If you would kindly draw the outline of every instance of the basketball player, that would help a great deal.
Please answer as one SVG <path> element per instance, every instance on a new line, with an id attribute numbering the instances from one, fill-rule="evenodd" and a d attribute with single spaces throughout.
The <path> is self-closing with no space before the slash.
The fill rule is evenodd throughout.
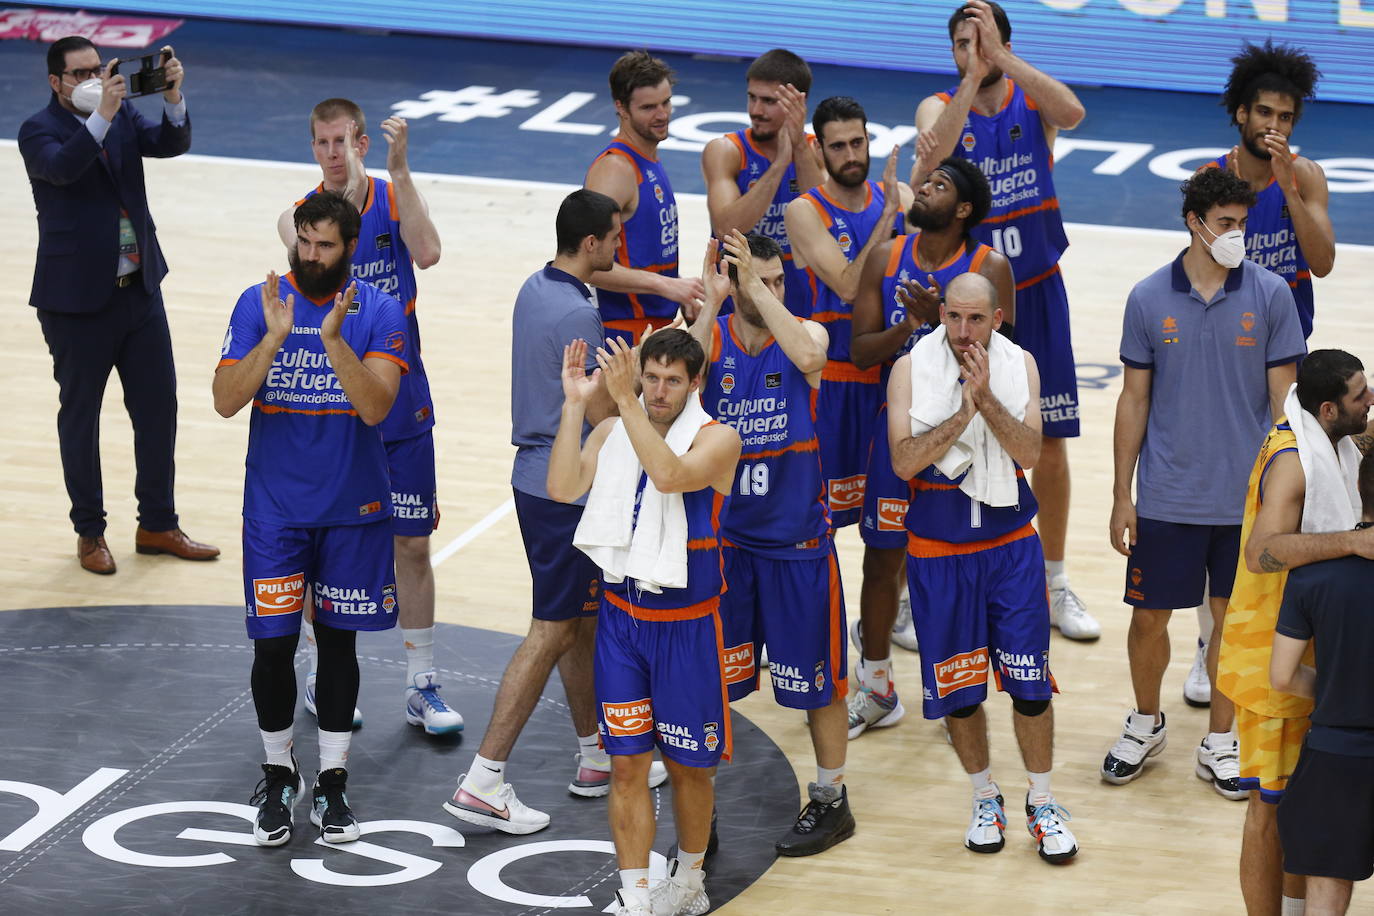
<path id="1" fill-rule="evenodd" d="M 372 285 L 348 280 L 361 222 L 357 209 L 342 196 L 323 192 L 302 203 L 294 213 L 299 241 L 289 255 L 292 272 L 245 291 L 235 306 L 212 387 L 216 412 L 228 418 L 252 402 L 243 515 L 244 581 L 248 636 L 254 640 L 252 691 L 266 757 L 254 804 L 259 805 L 253 834 L 260 845 L 283 845 L 291 839 L 292 810 L 304 786 L 291 746 L 296 687 L 294 659 L 308 582 L 314 599 L 318 663 L 319 772 L 312 792 L 311 820 L 330 844 L 356 840 L 361 834 L 345 793 L 352 720 L 360 681 L 355 646 L 357 630 L 385 630 L 397 624 L 386 449 L 375 428 L 390 413 L 405 366 L 407 324 L 401 303 Z"/>
<path id="2" fill-rule="evenodd" d="M 796 267 L 803 272 L 812 303 L 808 316 L 826 329 L 830 341 L 816 408 L 821 467 L 828 507 L 835 529 L 858 523 L 863 505 L 869 442 L 882 397 L 878 367 L 859 370 L 850 358 L 852 303 L 858 292 L 862 273 L 876 248 L 901 230 L 901 215 L 912 203 L 911 189 L 895 179 L 897 150 L 890 152 L 881 184 L 868 180 L 870 160 L 866 115 L 861 105 L 850 97 L 831 97 L 819 103 L 812 120 L 827 172 L 825 182 L 786 206 L 785 220 Z M 898 571 L 875 569 L 866 547 L 861 609 L 877 599 L 889 604 L 877 617 L 893 622 L 897 614 Z M 870 723 L 895 724 L 904 714 L 887 668 L 870 676 L 884 684 L 870 696 L 879 697 L 882 709 Z M 854 737 L 862 731 L 850 710 L 850 736 Z M 880 572 L 892 573 L 876 588 L 871 584 Z M 869 696 L 860 691 L 851 695 L 851 705 Z M 876 613 L 862 609 L 864 617 Z"/>
<path id="3" fill-rule="evenodd" d="M 995 284 L 977 272 L 956 276 L 945 286 L 940 328 L 922 338 L 893 365 L 888 388 L 888 425 L 893 472 L 910 482 L 910 510 L 906 514 L 909 589 L 920 646 L 925 718 L 945 718 L 951 742 L 973 784 L 973 813 L 964 844 L 972 851 L 991 854 L 1003 848 L 1006 817 L 1001 792 L 991 777 L 985 702 L 990 667 L 1000 688 L 1012 696 L 1014 730 L 1030 783 L 1025 800 L 1026 823 L 1044 861 L 1059 865 L 1077 855 L 1078 844 L 1064 822 L 1070 818 L 1051 793 L 1054 683 L 1049 668 L 1049 618 L 1040 544 L 1032 522 L 1038 507 L 1022 469 L 1034 465 L 1042 446 L 1038 376 L 1034 357 L 995 332 L 1002 322 Z"/>
<path id="4" fill-rule="evenodd" d="M 786 288 L 783 302 L 794 315 L 807 318 L 811 304 L 805 276 L 795 269 L 784 220 L 784 208 L 798 196 L 823 182 L 825 173 L 813 136 L 806 134 L 806 96 L 813 82 L 810 68 L 800 56 L 783 49 L 772 49 L 755 59 L 746 72 L 748 113 L 752 126 L 710 141 L 702 152 L 702 166 L 712 230 L 721 239 L 733 230 L 757 232 L 777 242 L 782 251 Z"/>
<path id="5" fill-rule="evenodd" d="M 591 282 L 598 289 L 597 300 L 607 334 L 637 343 L 647 326 L 656 329 L 669 325 L 680 307 L 688 323 L 696 319 L 703 293 L 701 279 L 678 276 L 678 207 L 669 179 L 657 155 L 658 144 L 668 136 L 674 74 L 667 64 L 641 50 L 622 54 L 610 71 L 609 83 L 619 122 L 617 137 L 597 156 L 588 171 L 583 186 L 611 197 L 620 207 L 623 221 L 620 246 L 612 269 L 596 273 Z"/>
<path id="6" fill-rule="evenodd" d="M 782 303 L 785 281 L 781 247 L 767 236 L 735 230 L 724 238 L 724 265 L 716 264 L 717 241 L 709 243 L 704 273 L 708 302 L 692 331 L 709 355 L 702 401 L 709 414 L 740 432 L 743 449 L 735 476 L 737 483 L 721 522 L 728 589 L 720 600 L 730 701 L 741 699 L 759 688 L 761 647 L 767 644 L 774 699 L 784 707 L 806 710 L 817 766 L 817 779 L 808 786 L 808 801 L 791 830 L 775 846 L 781 855 L 797 856 L 817 854 L 851 836 L 855 828 L 845 788 L 847 661 L 842 587 L 821 479 L 814 408 L 829 339 L 818 322 L 797 320 Z M 732 315 L 715 316 L 727 296 L 736 304 Z"/>
<path id="7" fill-rule="evenodd" d="M 953 278 L 969 271 L 987 277 L 995 286 L 1004 316 L 1000 330 L 1010 337 L 1016 294 L 1008 259 L 969 235 L 989 210 L 989 184 L 977 167 L 963 158 L 948 157 L 922 181 L 906 216 L 907 227 L 916 231 L 882 242 L 865 264 L 853 310 L 851 356 L 860 370 L 880 365 L 885 392 L 893 362 L 939 324 L 939 304 L 943 290 Z M 864 600 L 861 604 L 859 688 L 850 704 L 850 736 L 893 723 L 888 695 L 893 621 L 884 615 L 895 608 L 906 557 L 905 516 L 908 506 L 909 483 L 893 474 L 887 439 L 887 411 L 884 403 L 875 422 L 868 459 L 861 534 L 865 547 Z"/>
<path id="8" fill-rule="evenodd" d="M 411 176 L 408 163 L 408 126 L 404 118 L 388 117 L 380 126 L 387 143 L 387 167 L 390 181 L 366 176 L 362 164 L 370 144 L 362 109 L 348 99 L 332 98 L 317 104 L 310 114 L 312 150 L 322 172 L 322 181 L 307 197 L 326 190 L 344 194 L 361 212 L 362 228 L 352 261 L 352 275 L 375 285 L 402 302 L 406 310 L 409 373 L 404 375 L 393 409 L 379 428 L 387 448 L 401 633 L 406 654 L 405 719 L 433 736 L 460 732 L 464 720 L 440 695 L 433 656 L 435 587 L 430 555 L 430 536 L 438 524 L 433 426 L 434 409 L 421 356 L 414 265 L 426 269 L 439 261 L 441 242 L 425 203 Z M 312 665 L 306 681 L 306 708 L 315 713 L 315 644 L 309 622 L 304 627 Z M 294 236 L 289 209 L 278 222 L 284 242 L 290 245 Z M 361 725 L 361 714 L 355 712 L 354 726 Z"/>
<path id="9" fill-rule="evenodd" d="M 1066 439 L 1079 436 L 1079 409 L 1067 297 L 1058 262 L 1067 245 L 1052 176 L 1054 140 L 1058 130 L 1075 128 L 1086 113 L 1073 91 L 1012 53 L 1010 21 L 998 3 L 968 0 L 947 21 L 953 56 L 961 79 L 956 88 L 924 98 L 916 112 L 916 129 L 935 138 L 918 148 L 930 149 L 929 161 L 916 165 L 921 174 L 948 155 L 962 156 L 977 164 L 991 182 L 993 198 L 989 215 L 974 231 L 975 237 L 1008 257 L 1016 280 L 1016 342 L 1036 356 L 1042 383 L 1043 449 L 1031 482 L 1042 510 L 1037 523 L 1044 542 L 1053 624 L 1068 638 L 1090 640 L 1100 637 L 1100 626 L 1070 587 L 1064 565 L 1070 486 Z"/>
<path id="10" fill-rule="evenodd" d="M 706 853 L 714 794 L 712 775 L 717 762 L 730 754 L 730 727 L 721 650 L 720 595 L 724 589 L 719 522 L 725 498 L 731 493 L 742 443 L 733 427 L 710 420 L 697 399 L 706 354 L 687 330 L 669 328 L 646 338 L 635 351 L 616 337 L 596 353 L 601 375 L 620 415 L 600 422 L 582 445 L 580 433 L 598 380 L 584 372 L 585 342 L 576 339 L 565 351 L 563 378 L 565 402 L 549 462 L 548 491 L 552 498 L 569 503 L 589 493 L 577 545 L 601 564 L 603 584 L 596 640 L 596 692 L 601 734 L 613 763 L 609 819 L 623 886 L 616 896 L 620 914 L 702 914 L 709 909 L 702 867 Z M 672 776 L 679 857 L 669 862 L 669 879 L 650 891 L 647 871 L 656 825 L 647 783 L 654 747 L 658 747 Z M 676 526 L 685 527 L 675 549 L 656 527 L 636 531 L 638 521 L 655 516 L 666 530 Z M 654 573 L 672 566 L 671 581 L 646 581 L 641 566 Z M 659 562 L 637 563 L 641 550 L 651 553 Z M 610 543 L 633 544 L 616 551 Z M 637 377 L 644 395 L 635 394 Z"/>
<path id="11" fill-rule="evenodd" d="M 1310 698 L 1270 686 L 1270 656 L 1289 570 L 1351 554 L 1374 555 L 1374 532 L 1352 530 L 1359 516 L 1356 494 L 1357 450 L 1343 438 L 1364 433 L 1370 405 L 1374 402 L 1361 361 L 1347 352 L 1329 349 L 1312 351 L 1299 366 L 1296 387 L 1286 403 L 1289 413 L 1268 432 L 1249 477 L 1241 537 L 1245 561 L 1239 565 L 1223 625 L 1217 671 L 1217 690 L 1234 701 L 1239 750 L 1239 788 L 1248 793 L 1240 866 L 1241 888 L 1250 914 L 1276 913 L 1304 894 L 1302 877 L 1283 874 L 1283 850 L 1279 841 L 1276 812 L 1299 757 L 1312 712 Z M 1306 467 L 1320 459 L 1317 449 L 1328 449 L 1330 455 L 1346 457 L 1329 476 L 1307 477 Z M 1344 517 L 1323 516 L 1323 510 L 1333 504 L 1345 509 Z M 1300 447 L 1293 426 L 1305 422 L 1306 440 Z M 1300 458 L 1299 447 L 1310 451 Z"/>

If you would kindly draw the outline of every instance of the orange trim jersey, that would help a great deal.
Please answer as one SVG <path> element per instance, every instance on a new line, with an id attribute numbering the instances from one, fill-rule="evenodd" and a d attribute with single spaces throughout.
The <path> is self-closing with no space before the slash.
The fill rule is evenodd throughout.
<path id="1" fill-rule="evenodd" d="M 622 140 L 614 140 L 598 156 L 596 161 L 608 156 L 621 156 L 631 164 L 637 176 L 637 203 L 633 215 L 623 223 L 615 261 L 628 268 L 648 271 L 674 278 L 678 277 L 678 212 L 673 190 L 661 162 L 647 157 L 632 145 Z M 597 302 L 606 326 L 629 319 L 655 318 L 671 320 L 678 313 L 678 304 L 671 299 L 649 294 L 628 294 L 597 288 Z M 643 329 L 640 321 L 636 333 Z"/>
<path id="2" fill-rule="evenodd" d="M 333 307 L 332 295 L 316 302 L 302 294 L 291 273 L 281 278 L 280 298 L 294 297 L 293 325 L 253 399 L 246 464 L 243 513 L 246 519 L 287 527 L 323 527 L 371 523 L 391 516 L 391 494 L 385 447 L 378 428 L 366 425 L 358 416 L 334 372 L 320 336 L 321 323 Z M 343 339 L 360 360 L 375 358 L 395 362 L 406 373 L 407 330 L 403 305 L 371 284 L 357 283 L 357 295 L 340 328 Z M 267 332 L 261 301 L 263 283 L 246 290 L 236 303 L 222 348 L 220 367 L 237 363 L 258 345 Z"/>
<path id="3" fill-rule="evenodd" d="M 1255 713 L 1272 718 L 1292 718 L 1310 716 L 1314 701 L 1277 691 L 1270 687 L 1269 672 L 1273 640 L 1288 573 L 1251 573 L 1241 555 L 1224 622 L 1218 667 L 1217 687 L 1237 704 Z M 1287 451 L 1297 454 L 1296 436 L 1287 422 L 1281 420 L 1266 436 L 1249 477 L 1241 533 L 1242 548 L 1248 541 L 1254 520 L 1263 502 L 1263 489 L 1267 473 L 1275 457 Z M 1310 646 L 1304 664 L 1313 664 Z"/>
<path id="4" fill-rule="evenodd" d="M 805 273 L 795 268 L 790 242 L 787 235 L 784 219 L 785 206 L 802 193 L 798 180 L 795 163 L 788 166 L 767 210 L 752 230 L 775 241 L 781 246 L 785 280 L 784 303 L 792 313 L 804 317 L 809 314 L 811 304 L 809 287 Z M 736 182 L 741 195 L 745 195 L 772 165 L 772 161 L 759 150 L 749 128 L 727 134 L 726 139 L 737 149 L 740 159 Z M 807 143 L 814 147 L 816 141 L 814 135 L 806 134 Z"/>

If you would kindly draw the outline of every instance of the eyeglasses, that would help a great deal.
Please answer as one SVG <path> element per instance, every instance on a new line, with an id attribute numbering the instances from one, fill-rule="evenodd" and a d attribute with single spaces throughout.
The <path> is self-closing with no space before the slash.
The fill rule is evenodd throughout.
<path id="1" fill-rule="evenodd" d="M 76 79 L 78 83 L 94 78 L 101 77 L 103 70 L 100 66 L 95 68 L 78 68 L 62 72 L 72 75 Z"/>

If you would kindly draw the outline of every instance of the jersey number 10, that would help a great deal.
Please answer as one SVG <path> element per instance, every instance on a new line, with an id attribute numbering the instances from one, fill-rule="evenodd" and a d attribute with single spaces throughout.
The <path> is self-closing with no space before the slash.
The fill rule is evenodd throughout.
<path id="1" fill-rule="evenodd" d="M 1000 253 L 1009 258 L 1014 258 L 1020 255 L 1023 249 L 1018 227 L 1012 226 L 1004 229 L 996 229 L 992 231 L 993 247 Z"/>

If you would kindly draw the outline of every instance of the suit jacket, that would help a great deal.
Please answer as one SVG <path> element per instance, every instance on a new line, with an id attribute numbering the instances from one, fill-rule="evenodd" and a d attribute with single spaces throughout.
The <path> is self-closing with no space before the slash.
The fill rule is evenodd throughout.
<path id="1" fill-rule="evenodd" d="M 75 313 L 98 311 L 108 303 L 117 277 L 120 210 L 126 210 L 137 238 L 143 288 L 148 295 L 155 293 L 167 269 L 147 205 L 142 157 L 173 157 L 188 150 L 191 139 L 190 121 L 175 127 L 164 113 L 160 123 L 148 120 L 126 99 L 112 121 L 102 148 L 79 119 L 62 107 L 54 94 L 46 107 L 27 119 L 19 130 L 18 143 L 31 184 L 37 212 L 39 239 L 30 304 L 39 309 Z"/>

